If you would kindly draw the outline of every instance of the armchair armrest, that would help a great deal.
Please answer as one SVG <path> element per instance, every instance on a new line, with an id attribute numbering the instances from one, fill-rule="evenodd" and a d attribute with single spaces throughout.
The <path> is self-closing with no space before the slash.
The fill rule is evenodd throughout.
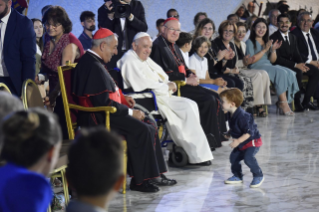
<path id="1" fill-rule="evenodd" d="M 85 107 L 77 105 L 71 104 L 69 104 L 69 108 L 72 109 L 79 110 L 77 111 L 90 112 L 105 112 L 106 114 L 106 127 L 109 131 L 110 129 L 110 114 L 113 113 L 114 113 L 118 110 L 114 107 L 110 106 L 92 107 Z"/>
<path id="2" fill-rule="evenodd" d="M 181 86 L 185 86 L 186 84 L 186 82 L 181 80 L 178 80 L 173 82 L 176 83 L 177 87 L 177 96 L 181 96 L 181 94 L 180 90 Z"/>

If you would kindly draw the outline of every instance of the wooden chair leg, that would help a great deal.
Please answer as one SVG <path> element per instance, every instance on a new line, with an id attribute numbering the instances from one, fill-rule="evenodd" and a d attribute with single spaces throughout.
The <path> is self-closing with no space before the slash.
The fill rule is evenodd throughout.
<path id="1" fill-rule="evenodd" d="M 293 100 L 291 104 L 292 104 L 292 111 L 295 111 L 295 105 Z"/>
<path id="2" fill-rule="evenodd" d="M 126 141 L 123 141 L 123 169 L 124 177 L 123 184 L 122 193 L 125 194 L 126 194 L 127 176 L 127 145 Z"/>
<path id="3" fill-rule="evenodd" d="M 313 104 L 314 101 L 313 97 L 312 96 L 310 100 Z"/>

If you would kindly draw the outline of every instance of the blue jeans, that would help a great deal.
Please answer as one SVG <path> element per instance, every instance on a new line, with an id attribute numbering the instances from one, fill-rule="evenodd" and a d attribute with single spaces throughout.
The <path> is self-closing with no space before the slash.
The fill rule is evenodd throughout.
<path id="1" fill-rule="evenodd" d="M 241 162 L 243 159 L 245 163 L 249 168 L 253 175 L 253 177 L 263 177 L 263 175 L 262 170 L 261 170 L 255 157 L 256 153 L 258 152 L 260 147 L 250 147 L 242 151 L 237 148 L 236 148 L 232 151 L 230 156 L 231 170 L 234 176 L 238 177 L 238 178 L 242 179 L 243 176 L 242 171 Z"/>

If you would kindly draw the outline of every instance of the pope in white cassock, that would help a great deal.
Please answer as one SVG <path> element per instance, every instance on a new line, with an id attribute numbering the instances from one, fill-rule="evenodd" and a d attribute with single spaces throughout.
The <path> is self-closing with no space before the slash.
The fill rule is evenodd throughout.
<path id="1" fill-rule="evenodd" d="M 195 102 L 189 99 L 181 97 L 173 96 L 172 93 L 176 91 L 176 85 L 174 82 L 170 82 L 167 75 L 160 66 L 155 63 L 149 56 L 152 50 L 152 43 L 151 38 L 147 33 L 141 32 L 136 35 L 133 41 L 131 49 L 117 62 L 117 66 L 121 71 L 123 79 L 124 89 L 131 88 L 137 93 L 146 89 L 151 89 L 155 93 L 160 114 L 167 119 L 167 128 L 170 135 L 176 145 L 182 147 L 188 155 L 190 163 L 194 164 L 203 163 L 207 165 L 211 164 L 210 160 L 214 159 L 213 158 L 207 139 L 200 123 L 199 113 L 197 105 Z"/>

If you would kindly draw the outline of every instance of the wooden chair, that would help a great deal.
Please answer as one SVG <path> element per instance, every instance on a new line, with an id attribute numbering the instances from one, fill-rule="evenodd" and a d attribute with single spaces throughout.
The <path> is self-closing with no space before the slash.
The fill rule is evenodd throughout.
<path id="1" fill-rule="evenodd" d="M 0 83 L 0 91 L 4 91 L 10 93 L 11 95 L 11 92 L 9 88 L 3 83 Z"/>
<path id="2" fill-rule="evenodd" d="M 39 90 L 38 86 L 33 80 L 29 79 L 28 79 L 24 81 L 22 89 L 22 101 L 25 109 L 31 108 L 38 107 L 44 108 L 44 105 L 42 96 Z"/>
<path id="3" fill-rule="evenodd" d="M 71 114 L 70 110 L 76 111 L 91 112 L 105 112 L 106 117 L 106 121 L 105 125 L 108 130 L 110 130 L 110 114 L 116 112 L 116 108 L 108 106 L 96 107 L 83 107 L 75 104 L 69 103 L 74 100 L 72 100 L 71 91 L 70 92 L 71 86 L 71 74 L 73 70 L 76 66 L 76 64 L 72 64 L 69 62 L 67 62 L 66 66 L 58 66 L 58 73 L 60 84 L 63 103 L 65 113 L 69 139 L 72 140 L 74 139 L 74 129 L 78 126 L 74 119 L 72 120 Z M 123 141 L 124 152 L 123 155 L 123 168 L 124 176 L 128 175 L 127 174 L 127 146 L 126 141 Z M 126 176 L 123 183 L 123 189 L 122 193 L 125 194 L 126 192 Z M 68 84 L 64 83 L 68 81 Z"/>

